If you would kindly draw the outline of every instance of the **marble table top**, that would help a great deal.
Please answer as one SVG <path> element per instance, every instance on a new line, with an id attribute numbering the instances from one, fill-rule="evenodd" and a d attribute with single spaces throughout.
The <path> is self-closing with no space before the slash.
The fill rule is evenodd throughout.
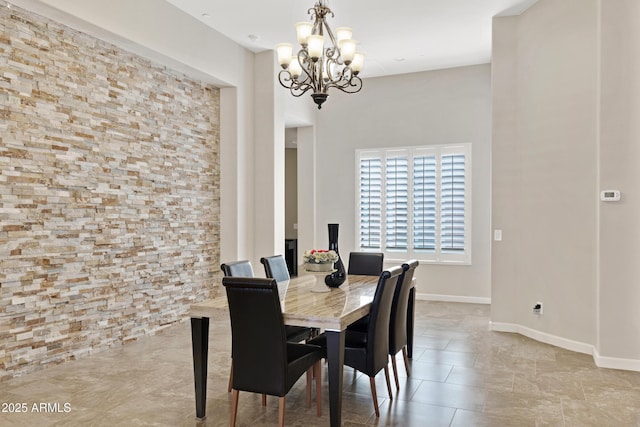
<path id="1" fill-rule="evenodd" d="M 302 275 L 278 283 L 278 288 L 285 324 L 321 328 L 327 330 L 344 330 L 350 324 L 366 315 L 369 311 L 378 280 L 378 276 L 347 275 L 347 280 L 338 288 L 328 288 L 324 283 L 325 273 L 313 273 L 303 272 Z M 218 297 L 190 306 L 190 316 L 198 318 L 207 317 L 214 317 L 216 313 L 222 310 L 228 310 L 226 295 L 223 288 Z"/>

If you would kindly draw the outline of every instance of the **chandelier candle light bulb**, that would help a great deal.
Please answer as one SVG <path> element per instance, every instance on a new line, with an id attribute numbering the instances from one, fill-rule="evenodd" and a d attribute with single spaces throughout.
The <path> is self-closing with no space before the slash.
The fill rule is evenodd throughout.
<path id="1" fill-rule="evenodd" d="M 315 63 L 323 55 L 324 45 L 324 36 L 320 35 L 314 35 L 316 34 L 308 36 L 308 54 Z"/>
<path id="2" fill-rule="evenodd" d="M 279 64 L 285 68 L 289 66 L 292 59 L 293 45 L 289 43 L 280 43 L 276 45 L 276 50 Z"/>
<path id="3" fill-rule="evenodd" d="M 311 90 L 311 95 L 319 110 L 327 98 L 329 89 L 334 88 L 346 93 L 358 93 L 362 87 L 362 81 L 358 75 L 362 71 L 364 60 L 364 54 L 356 51 L 358 42 L 352 38 L 353 32 L 351 28 L 345 27 L 339 27 L 334 34 L 326 21 L 326 15 L 335 16 L 327 5 L 326 0 L 317 0 L 316 4 L 307 11 L 313 22 L 300 22 L 295 25 L 297 40 L 301 47 L 297 54 L 293 55 L 293 45 L 285 43 L 281 43 L 276 46 L 278 61 L 282 68 L 278 76 L 279 83 L 289 90 L 293 96 L 298 97 Z"/>
<path id="4" fill-rule="evenodd" d="M 347 27 L 340 27 L 336 29 L 336 35 L 338 42 L 343 41 L 341 40 L 351 39 L 352 37 L 352 29 Z"/>
<path id="5" fill-rule="evenodd" d="M 365 54 L 361 52 L 356 52 L 354 56 L 353 60 L 351 64 L 351 68 L 354 74 L 355 75 L 356 75 L 361 71 L 363 67 L 364 59 Z"/>
<path id="6" fill-rule="evenodd" d="M 345 39 L 339 42 L 340 51 L 342 59 L 345 65 L 349 65 L 352 61 L 354 57 L 356 50 L 357 45 L 357 41 L 352 39 Z"/>
<path id="7" fill-rule="evenodd" d="M 297 78 L 301 75 L 302 71 L 302 68 L 300 64 L 297 56 L 291 56 L 291 61 L 289 65 L 288 70 L 292 77 L 293 78 Z"/>
<path id="8" fill-rule="evenodd" d="M 307 46 L 308 42 L 308 38 L 312 33 L 313 28 L 313 24 L 309 22 L 300 22 L 296 24 L 296 30 L 298 43 L 299 43 L 303 46 Z"/>

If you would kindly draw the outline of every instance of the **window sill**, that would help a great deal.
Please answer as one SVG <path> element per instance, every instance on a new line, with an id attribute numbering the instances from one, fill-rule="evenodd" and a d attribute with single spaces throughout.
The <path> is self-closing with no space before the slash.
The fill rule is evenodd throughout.
<path id="1" fill-rule="evenodd" d="M 386 258 L 385 256 L 384 263 L 395 264 L 400 264 L 410 259 L 417 259 L 420 264 L 440 265 L 453 266 L 470 266 L 473 264 L 469 261 L 440 261 L 424 259 L 416 258 L 403 258 L 399 259 L 393 258 Z"/>

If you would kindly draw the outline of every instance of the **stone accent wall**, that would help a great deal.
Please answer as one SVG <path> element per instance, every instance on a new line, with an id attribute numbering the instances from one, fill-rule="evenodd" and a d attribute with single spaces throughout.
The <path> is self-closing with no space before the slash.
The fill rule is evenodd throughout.
<path id="1" fill-rule="evenodd" d="M 219 90 L 60 24 L 0 1 L 0 381 L 140 338 L 186 318 L 190 303 L 207 299 L 218 276 L 219 251 Z"/>

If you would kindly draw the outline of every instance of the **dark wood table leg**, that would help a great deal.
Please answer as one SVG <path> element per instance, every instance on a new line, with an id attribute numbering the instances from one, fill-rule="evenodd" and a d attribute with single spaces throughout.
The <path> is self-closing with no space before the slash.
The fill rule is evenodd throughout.
<path id="1" fill-rule="evenodd" d="M 207 378 L 208 350 L 209 318 L 195 318 L 191 317 L 192 346 L 194 369 L 194 377 L 196 401 L 196 418 L 203 421 L 206 417 L 206 400 Z"/>
<path id="2" fill-rule="evenodd" d="M 415 305 L 415 296 L 416 290 L 414 286 L 410 290 L 407 312 L 407 354 L 408 358 L 412 358 L 413 351 L 414 335 L 414 327 Z"/>
<path id="3" fill-rule="evenodd" d="M 341 422 L 342 395 L 343 383 L 344 351 L 345 343 L 345 336 L 344 331 L 326 331 L 327 345 L 328 376 L 330 411 L 330 427 L 341 427 Z"/>

